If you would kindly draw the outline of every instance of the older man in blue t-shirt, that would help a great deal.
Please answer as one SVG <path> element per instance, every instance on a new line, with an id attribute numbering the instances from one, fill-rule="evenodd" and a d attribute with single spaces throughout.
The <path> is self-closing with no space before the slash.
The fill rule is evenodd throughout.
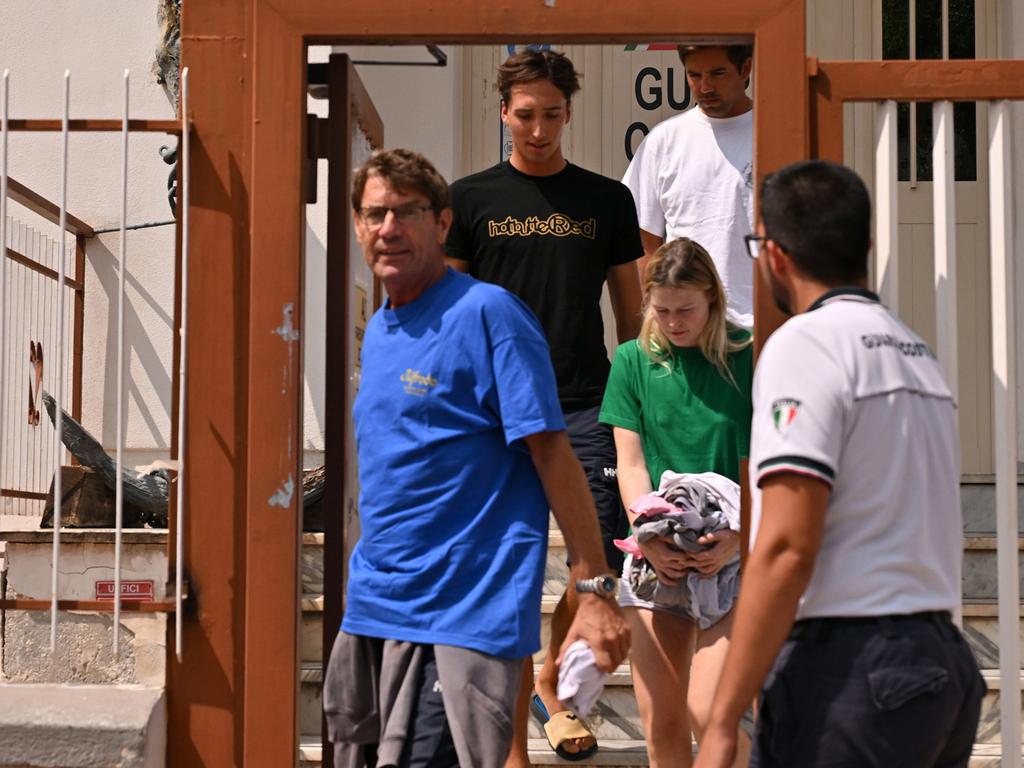
<path id="1" fill-rule="evenodd" d="M 549 505 L 566 537 L 576 576 L 605 589 L 581 595 L 580 610 L 565 643 L 580 639 L 592 646 L 598 667 L 611 672 L 628 651 L 628 631 L 604 576 L 610 577 L 586 480 L 566 437 L 548 347 L 538 323 L 527 307 L 509 292 L 446 268 L 443 245 L 451 220 L 446 184 L 426 158 L 404 149 L 375 153 L 354 178 L 353 204 L 356 232 L 368 263 L 390 297 L 368 324 L 362 352 L 362 380 L 354 411 L 359 462 L 361 537 L 352 554 L 344 619 L 325 679 L 324 704 L 337 761 L 349 759 L 351 748 L 376 743 L 378 764 L 501 766 L 507 756 L 523 659 L 540 648 L 539 604 L 545 564 Z"/>

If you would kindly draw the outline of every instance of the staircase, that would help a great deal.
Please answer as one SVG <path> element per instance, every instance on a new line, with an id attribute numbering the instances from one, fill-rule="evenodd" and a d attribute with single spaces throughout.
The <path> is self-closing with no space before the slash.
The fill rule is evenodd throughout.
<path id="1" fill-rule="evenodd" d="M 989 689 L 985 697 L 974 751 L 970 763 L 971 768 L 997 768 L 1001 762 L 998 651 L 998 615 L 996 601 L 996 540 L 987 490 L 992 486 L 964 486 L 965 549 L 963 571 L 963 628 Z M 299 766 L 320 766 L 320 691 L 322 682 L 320 641 L 322 621 L 322 558 L 323 534 L 304 534 L 301 646 L 300 733 Z M 647 766 L 647 757 L 640 718 L 633 692 L 631 670 L 627 661 L 611 676 L 602 697 L 587 721 L 601 745 L 594 757 L 576 764 L 602 766 Z M 541 609 L 543 649 L 534 656 L 535 671 L 539 671 L 549 637 L 550 618 L 567 581 L 565 541 L 552 522 Z M 541 726 L 531 716 L 529 726 L 530 760 L 535 765 L 569 765 L 550 750 Z M 1024 645 L 1024 623 L 1021 634 Z M 1024 498 L 1020 508 L 1024 514 Z"/>

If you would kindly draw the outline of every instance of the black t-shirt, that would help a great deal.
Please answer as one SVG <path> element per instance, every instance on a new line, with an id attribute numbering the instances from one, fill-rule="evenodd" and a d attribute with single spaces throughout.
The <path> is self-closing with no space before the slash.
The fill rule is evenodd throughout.
<path id="1" fill-rule="evenodd" d="M 610 366 L 605 346 L 600 301 L 608 268 L 638 259 L 643 254 L 633 196 L 623 184 L 570 164 L 552 176 L 528 176 L 505 162 L 457 181 L 450 187 L 454 219 L 445 248 L 451 257 L 468 261 L 470 274 L 484 281 L 495 283 L 518 295 L 535 313 L 547 336 L 563 409 L 567 412 L 600 405 Z"/>

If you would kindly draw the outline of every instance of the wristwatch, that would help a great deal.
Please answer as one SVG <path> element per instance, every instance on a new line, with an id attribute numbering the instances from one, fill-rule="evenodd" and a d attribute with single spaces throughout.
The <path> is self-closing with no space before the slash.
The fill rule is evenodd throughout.
<path id="1" fill-rule="evenodd" d="M 614 576 L 606 574 L 597 577 L 586 579 L 578 579 L 575 583 L 577 593 L 591 593 L 609 599 L 615 599 L 618 589 L 618 579 Z"/>

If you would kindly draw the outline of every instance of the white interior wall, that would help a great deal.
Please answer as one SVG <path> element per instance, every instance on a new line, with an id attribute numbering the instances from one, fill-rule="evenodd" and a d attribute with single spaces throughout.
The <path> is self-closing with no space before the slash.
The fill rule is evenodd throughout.
<path id="1" fill-rule="evenodd" d="M 327 221 L 327 159 L 317 160 L 317 202 L 306 207 L 303 313 L 303 367 L 304 373 L 303 426 L 302 442 L 303 448 L 303 467 L 308 468 L 323 464 L 324 439 L 325 379 L 326 366 L 324 337 L 326 322 L 326 243 Z M 307 96 L 307 111 L 324 119 L 328 114 L 328 102 L 324 99 L 317 99 Z M 326 63 L 331 52 L 330 46 L 309 47 L 307 59 L 311 63 Z"/>
<path id="2" fill-rule="evenodd" d="M 52 0 L 4 4 L 0 29 L 0 70 L 10 69 L 10 114 L 12 118 L 60 118 L 64 69 L 71 70 L 70 116 L 116 118 L 122 115 L 123 71 L 130 69 L 132 117 L 166 119 L 175 117 L 175 109 L 163 88 L 156 83 L 152 68 L 159 37 L 156 3 L 140 3 L 136 0 L 93 0 L 87 6 Z M 128 233 L 126 327 L 131 382 L 128 387 L 127 443 L 130 463 L 145 463 L 166 454 L 170 436 L 172 324 L 173 312 L 173 226 Z M 87 250 L 83 385 L 83 422 L 109 449 L 115 443 L 116 337 L 118 235 L 106 234 L 89 241 Z M 120 134 L 71 134 L 69 154 L 68 210 L 95 228 L 120 225 Z M 130 146 L 128 224 L 171 219 L 165 195 L 168 170 L 156 150 L 163 144 L 173 144 L 173 137 L 133 133 Z M 52 201 L 60 202 L 60 133 L 11 134 L 9 174 Z"/>
<path id="3" fill-rule="evenodd" d="M 457 139 L 455 118 L 457 110 L 456 91 L 462 59 L 462 49 L 457 46 L 440 46 L 449 59 L 445 66 L 357 65 L 357 71 L 383 122 L 385 146 L 389 148 L 403 147 L 423 153 L 449 182 L 454 181 Z M 348 53 L 354 61 L 429 62 L 433 60 L 424 46 L 344 46 L 335 48 L 336 52 Z"/>

